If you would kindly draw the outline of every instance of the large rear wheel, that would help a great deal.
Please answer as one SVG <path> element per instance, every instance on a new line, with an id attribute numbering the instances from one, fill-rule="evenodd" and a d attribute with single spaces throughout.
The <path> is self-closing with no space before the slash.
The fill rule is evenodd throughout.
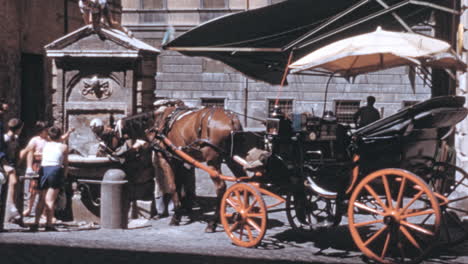
<path id="1" fill-rule="evenodd" d="M 246 247 L 253 247 L 258 245 L 265 235 L 267 226 L 267 209 L 264 201 L 259 191 L 251 185 L 246 183 L 236 183 L 226 190 L 222 200 L 220 211 L 221 222 L 226 233 L 233 243 L 239 246 Z"/>
<path id="2" fill-rule="evenodd" d="M 454 245 L 465 241 L 468 237 L 468 230 L 461 220 L 461 216 L 468 215 L 468 175 L 463 169 L 451 164 L 443 162 L 439 162 L 434 164 L 430 182 L 431 187 L 438 197 L 441 210 L 441 226 L 439 243 L 443 245 Z"/>
<path id="3" fill-rule="evenodd" d="M 349 228 L 353 239 L 358 248 L 368 257 L 382 263 L 417 263 L 425 256 L 434 245 L 437 238 L 441 219 L 439 204 L 430 187 L 419 177 L 407 171 L 399 169 L 384 169 L 372 173 L 364 178 L 355 188 L 349 201 L 348 213 Z M 420 223 L 425 219 L 424 225 Z"/>

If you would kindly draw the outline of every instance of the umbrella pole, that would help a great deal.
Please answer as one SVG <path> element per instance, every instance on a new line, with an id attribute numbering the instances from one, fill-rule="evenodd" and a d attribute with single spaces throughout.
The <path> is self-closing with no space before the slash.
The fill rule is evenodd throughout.
<path id="1" fill-rule="evenodd" d="M 327 98 L 329 85 L 331 81 L 332 77 L 333 78 L 335 74 L 336 73 L 331 74 L 327 82 L 326 87 L 324 101 L 324 105 L 322 114 L 322 118 L 323 118 L 326 110 Z"/>
<path id="2" fill-rule="evenodd" d="M 275 104 L 275 108 L 278 107 L 279 103 L 279 98 L 281 94 L 282 88 L 283 87 L 286 80 L 287 75 L 289 71 L 289 66 L 291 63 L 293 55 L 293 50 L 291 50 L 288 60 L 287 64 L 285 67 L 285 69 L 283 75 L 278 92 L 276 98 Z"/>

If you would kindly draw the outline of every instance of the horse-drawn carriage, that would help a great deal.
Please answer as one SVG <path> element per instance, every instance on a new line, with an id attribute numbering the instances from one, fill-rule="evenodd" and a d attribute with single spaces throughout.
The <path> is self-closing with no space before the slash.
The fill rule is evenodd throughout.
<path id="1" fill-rule="evenodd" d="M 229 188 L 223 198 L 221 209 L 222 222 L 226 231 L 235 244 L 242 246 L 253 246 L 259 244 L 265 232 L 268 207 L 259 193 L 275 196 L 270 193 L 286 194 L 286 211 L 291 227 L 299 229 L 312 229 L 324 223 L 329 227 L 340 223 L 343 214 L 347 212 L 347 221 L 352 238 L 359 249 L 370 258 L 383 262 L 420 260 L 437 241 L 450 244 L 462 241 L 468 236 L 468 230 L 463 225 L 455 212 L 467 212 L 468 195 L 456 192 L 458 187 L 466 188 L 468 184 L 468 175 L 461 169 L 452 164 L 453 155 L 447 148 L 447 139 L 456 124 L 465 118 L 468 112 L 463 106 L 465 98 L 449 96 L 434 98 L 420 103 L 352 132 L 346 127 L 336 123 L 319 119 L 308 120 L 297 130 L 292 129 L 291 123 L 284 119 L 269 119 L 267 125 L 266 142 L 271 148 L 264 159 L 263 173 L 240 181 Z"/>
<path id="2" fill-rule="evenodd" d="M 330 227 L 338 225 L 345 214 L 351 235 L 356 245 L 366 256 L 383 263 L 398 261 L 413 262 L 421 260 L 437 241 L 452 244 L 464 240 L 468 233 L 457 215 L 458 212 L 467 213 L 468 195 L 458 193 L 458 187 L 468 188 L 468 175 L 461 169 L 452 164 L 454 153 L 446 146 L 455 125 L 466 117 L 468 111 L 464 106 L 464 97 L 446 96 L 431 99 L 405 109 L 393 115 L 353 131 L 348 127 L 329 120 L 318 118 L 297 118 L 292 121 L 281 115 L 266 120 L 266 131 L 260 144 L 245 157 L 232 156 L 224 152 L 224 159 L 242 165 L 247 172 L 242 176 L 225 176 L 215 167 L 205 165 L 188 154 L 187 149 L 170 141 L 170 135 L 159 130 L 148 130 L 152 135 L 158 151 L 163 147 L 166 154 L 206 171 L 214 179 L 234 182 L 224 193 L 220 201 L 219 216 L 225 231 L 234 244 L 245 247 L 252 247 L 260 244 L 267 230 L 268 214 L 269 209 L 285 202 L 288 220 L 293 228 L 304 230 L 323 226 Z M 209 138 L 195 143 L 222 153 L 218 146 L 211 144 Z M 245 143 L 234 140 L 233 145 L 240 145 Z M 232 133 L 241 134 L 245 132 L 238 131 Z"/>

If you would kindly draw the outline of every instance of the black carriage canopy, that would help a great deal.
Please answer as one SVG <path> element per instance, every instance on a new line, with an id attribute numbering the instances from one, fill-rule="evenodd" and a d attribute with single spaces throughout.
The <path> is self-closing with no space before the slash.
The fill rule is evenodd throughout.
<path id="1" fill-rule="evenodd" d="M 248 76 L 272 84 L 280 84 L 291 50 L 293 50 L 292 62 L 316 49 L 337 40 L 355 35 L 374 31 L 378 25 L 387 30 L 404 31 L 409 31 L 411 26 L 428 21 L 433 11 L 437 10 L 456 15 L 460 13 L 448 6 L 453 2 L 448 0 L 425 0 L 421 1 L 409 0 L 289 0 L 277 4 L 224 16 L 207 22 L 185 33 L 162 47 L 167 50 L 173 50 L 189 56 L 202 56 L 221 61 Z"/>

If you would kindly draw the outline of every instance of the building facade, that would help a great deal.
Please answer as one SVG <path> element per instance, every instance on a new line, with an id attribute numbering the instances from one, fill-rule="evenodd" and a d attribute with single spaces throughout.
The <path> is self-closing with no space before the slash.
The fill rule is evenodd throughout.
<path id="1" fill-rule="evenodd" d="M 173 51 L 162 51 L 158 61 L 158 72 L 156 76 L 156 97 L 180 98 L 193 106 L 216 104 L 223 106 L 240 114 L 261 119 L 267 117 L 276 98 L 280 98 L 280 103 L 285 110 L 297 113 L 308 112 L 320 116 L 324 109 L 336 112 L 339 120 L 350 121 L 351 114 L 365 104 L 367 96 L 372 95 L 377 98 L 376 106 L 385 117 L 406 106 L 431 97 L 431 88 L 420 78 L 416 78 L 414 87 L 411 84 L 408 66 L 360 76 L 351 82 L 343 79 L 335 78 L 330 82 L 325 108 L 325 91 L 328 78 L 324 76 L 288 75 L 288 85 L 282 88 L 250 79 L 217 61 L 199 57 L 187 57 Z M 122 24 L 132 30 L 136 37 L 160 49 L 162 43 L 200 24 L 217 17 L 232 13 L 278 3 L 282 0 L 123 0 Z M 244 125 L 251 128 L 262 128 L 261 123 L 252 119 L 243 117 Z"/>
<path id="2" fill-rule="evenodd" d="M 37 0 L 0 0 L 0 15 L 2 22 L 0 29 L 0 96 L 8 99 L 11 109 L 10 116 L 18 116 L 25 121 L 27 127 L 31 127 L 35 121 L 49 119 L 52 115 L 52 106 L 49 99 L 54 92 L 50 87 L 51 75 L 49 62 L 45 58 L 44 46 L 67 33 L 76 29 L 83 24 L 78 6 L 78 0 L 51 0 L 47 1 Z"/>

